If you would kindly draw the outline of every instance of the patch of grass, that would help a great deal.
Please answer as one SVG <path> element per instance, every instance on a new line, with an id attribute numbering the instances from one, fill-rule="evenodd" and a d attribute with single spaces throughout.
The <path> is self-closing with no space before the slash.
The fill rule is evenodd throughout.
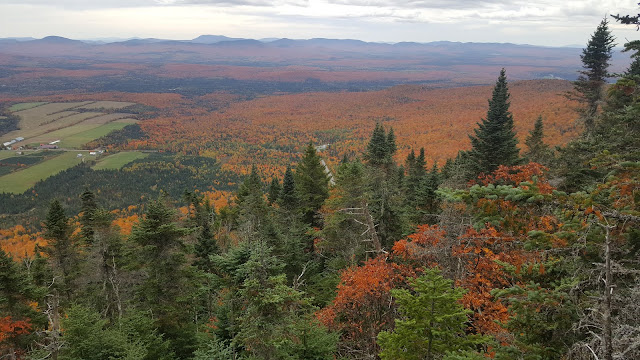
<path id="1" fill-rule="evenodd" d="M 93 170 L 114 170 L 122 168 L 125 165 L 135 160 L 144 158 L 148 156 L 148 153 L 136 152 L 121 152 L 105 157 L 92 167 Z"/>
<path id="2" fill-rule="evenodd" d="M 96 101 L 96 102 L 79 107 L 83 109 L 102 110 L 102 109 L 109 110 L 117 110 L 131 106 L 136 104 L 130 102 L 108 101 Z"/>
<path id="3" fill-rule="evenodd" d="M 0 150 L 0 160 L 2 160 L 8 158 L 13 157 L 16 155 L 16 151 L 10 150 Z"/>
<path id="4" fill-rule="evenodd" d="M 48 103 L 46 102 L 32 102 L 28 103 L 21 103 L 12 105 L 9 109 L 9 111 L 14 112 L 29 109 L 46 104 Z"/>
<path id="5" fill-rule="evenodd" d="M 22 170 L 13 172 L 9 174 L 0 177 L 0 193 L 4 192 L 9 193 L 19 194 L 23 193 L 33 186 L 39 181 L 47 178 L 82 162 L 82 158 L 77 158 L 77 152 L 65 152 L 60 155 Z"/>
<path id="6" fill-rule="evenodd" d="M 65 148 L 78 148 L 87 143 L 94 140 L 106 135 L 112 131 L 119 130 L 123 128 L 129 124 L 122 122 L 112 122 L 97 127 L 68 136 L 63 138 L 61 142 L 60 147 Z"/>
<path id="7" fill-rule="evenodd" d="M 35 143 L 48 143 L 57 140 L 65 139 L 73 135 L 86 131 L 93 129 L 100 126 L 100 124 L 89 124 L 82 123 L 74 125 L 61 129 L 57 130 L 38 136 L 27 139 Z"/>

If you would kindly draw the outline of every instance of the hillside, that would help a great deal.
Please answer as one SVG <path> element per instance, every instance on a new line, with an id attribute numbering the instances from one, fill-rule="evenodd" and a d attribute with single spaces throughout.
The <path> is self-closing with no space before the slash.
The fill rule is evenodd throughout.
<path id="1" fill-rule="evenodd" d="M 281 171 L 309 140 L 319 144 L 331 144 L 324 155 L 334 162 L 349 154 L 356 154 L 363 151 L 370 133 L 377 121 L 394 128 L 399 146 L 398 159 L 403 159 L 411 148 L 425 147 L 429 163 L 436 161 L 442 164 L 447 158 L 455 156 L 458 150 L 469 148 L 468 135 L 486 113 L 487 100 L 491 93 L 491 86 L 483 86 L 443 89 L 430 89 L 422 86 L 406 85 L 372 92 L 286 94 L 241 101 L 222 102 L 213 95 L 201 97 L 181 105 L 189 108 L 189 115 L 177 111 L 142 123 L 142 127 L 151 138 L 130 143 L 128 149 L 147 148 L 190 153 L 206 154 L 223 160 L 226 166 L 233 169 L 240 168 L 246 171 L 251 164 L 265 166 L 265 176 L 274 172 L 273 166 L 279 166 Z M 546 125 L 547 141 L 552 145 L 564 144 L 578 133 L 574 120 L 576 116 L 563 94 L 571 88 L 570 82 L 555 80 L 536 80 L 511 83 L 512 105 L 518 136 L 522 141 L 539 115 L 543 116 Z"/>
<path id="2" fill-rule="evenodd" d="M 327 151 L 323 152 L 330 164 L 334 164 L 345 155 L 353 155 L 362 151 L 373 128 L 378 121 L 395 129 L 399 147 L 398 160 L 403 160 L 411 148 L 425 147 L 428 162 L 443 163 L 447 158 L 454 157 L 459 150 L 468 148 L 469 140 L 467 136 L 486 113 L 487 100 L 491 93 L 491 86 L 479 86 L 435 89 L 418 85 L 402 85 L 383 90 L 364 92 L 313 92 L 298 94 L 269 95 L 253 98 L 224 93 L 212 93 L 204 96 L 188 97 L 172 94 L 145 94 L 109 93 L 20 98 L 4 97 L 6 102 L 107 100 L 136 102 L 155 109 L 139 123 L 146 136 L 115 148 L 130 150 L 158 150 L 184 154 L 211 157 L 220 161 L 225 169 L 241 174 L 246 173 L 252 164 L 258 165 L 266 176 L 281 174 L 286 166 L 299 157 L 301 148 L 310 141 L 319 144 L 329 144 Z M 572 88 L 570 82 L 558 80 L 533 80 L 511 82 L 511 99 L 517 133 L 521 144 L 538 116 L 543 116 L 546 128 L 546 141 L 551 145 L 562 145 L 580 132 L 575 123 L 576 115 L 570 102 L 562 95 Z"/>

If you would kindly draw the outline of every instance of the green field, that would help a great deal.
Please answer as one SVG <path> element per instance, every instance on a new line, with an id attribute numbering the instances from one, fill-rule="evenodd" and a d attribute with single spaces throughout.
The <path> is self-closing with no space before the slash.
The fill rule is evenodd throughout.
<path id="1" fill-rule="evenodd" d="M 64 139 L 60 142 L 60 147 L 65 148 L 79 148 L 83 145 L 91 141 L 99 138 L 106 135 L 111 132 L 115 130 L 119 130 L 130 124 L 128 123 L 115 121 L 103 125 L 80 132 L 67 136 L 59 136 Z"/>
<path id="2" fill-rule="evenodd" d="M 144 158 L 148 156 L 148 153 L 136 152 L 121 152 L 105 157 L 92 167 L 93 170 L 105 170 L 120 169 L 125 165 L 135 160 Z"/>
<path id="3" fill-rule="evenodd" d="M 47 102 L 32 102 L 30 103 L 21 103 L 12 105 L 9 109 L 9 111 L 13 112 L 20 111 L 33 108 L 42 105 L 47 104 Z"/>
<path id="4" fill-rule="evenodd" d="M 5 192 L 19 194 L 24 192 L 33 186 L 39 181 L 47 178 L 75 165 L 79 164 L 83 160 L 77 157 L 77 152 L 65 152 L 60 155 L 25 169 L 8 174 L 0 177 L 0 193 Z"/>
<path id="5" fill-rule="evenodd" d="M 16 155 L 16 152 L 12 150 L 0 150 L 0 160 L 1 160 L 12 157 Z"/>

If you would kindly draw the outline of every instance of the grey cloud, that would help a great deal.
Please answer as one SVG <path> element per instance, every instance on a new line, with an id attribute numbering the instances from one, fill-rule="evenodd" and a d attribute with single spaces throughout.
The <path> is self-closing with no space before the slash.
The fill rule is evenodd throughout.
<path id="1" fill-rule="evenodd" d="M 4 5 L 26 5 L 45 6 L 73 10 L 116 8 L 135 7 L 152 6 L 158 5 L 156 0 L 111 0 L 107 1 L 99 0 L 59 0 L 55 1 L 45 0 L 4 0 Z"/>
<path id="2" fill-rule="evenodd" d="M 280 0 L 276 1 L 268 0 L 110 0 L 106 1 L 102 0 L 57 0 L 53 1 L 49 0 L 4 0 L 4 4 L 9 5 L 22 5 L 45 6 L 70 10 L 108 9 L 117 8 L 151 7 L 174 6 L 204 5 L 228 7 L 237 6 L 248 6 L 271 7 L 284 5 L 305 6 L 308 4 L 308 0 Z"/>
<path id="3" fill-rule="evenodd" d="M 328 2 L 332 4 L 373 7 L 384 7 L 410 9 L 449 9 L 460 10 L 481 8 L 488 7 L 495 4 L 512 4 L 516 1 L 494 0 L 462 0 L 458 1 L 442 0 L 356 0 L 329 0 Z"/>
<path id="4" fill-rule="evenodd" d="M 480 12 L 489 10 L 495 13 L 513 11 L 522 11 L 533 8 L 545 10 L 548 9 L 555 9 L 560 15 L 569 16 L 586 16 L 591 17 L 598 16 L 603 17 L 612 7 L 619 6 L 619 2 L 611 0 L 586 0 L 578 2 L 566 2 L 554 0 L 460 0 L 456 1 L 446 0 L 327 0 L 329 4 L 363 7 L 395 9 L 405 9 L 422 11 L 433 10 L 472 11 Z"/>
<path id="5" fill-rule="evenodd" d="M 208 5 L 231 6 L 253 6 L 272 7 L 284 5 L 305 6 L 308 4 L 308 0 L 284 0 L 280 1 L 260 0 L 170 0 L 164 1 L 160 0 L 160 3 L 168 5 Z"/>

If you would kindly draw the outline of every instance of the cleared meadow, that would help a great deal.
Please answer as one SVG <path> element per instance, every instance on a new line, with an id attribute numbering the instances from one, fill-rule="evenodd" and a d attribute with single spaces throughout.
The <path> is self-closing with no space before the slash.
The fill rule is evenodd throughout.
<path id="1" fill-rule="evenodd" d="M 84 124 L 104 124 L 112 121 L 119 120 L 133 116 L 131 115 L 133 114 L 125 113 L 113 113 L 109 114 L 106 114 L 92 118 L 88 119 L 87 120 L 82 123 Z"/>
<path id="2" fill-rule="evenodd" d="M 39 106 L 32 107 L 22 110 L 13 112 L 13 114 L 19 116 L 20 120 L 18 124 L 19 130 L 12 131 L 0 137 L 0 140 L 5 141 L 20 136 L 26 138 L 36 136 L 65 126 L 63 125 L 58 126 L 53 124 L 67 117 L 79 113 L 70 110 L 79 106 L 94 103 L 90 101 L 83 102 L 57 103 L 45 103 Z M 17 104 L 13 106 L 25 105 L 26 104 Z"/>
<path id="3" fill-rule="evenodd" d="M 9 109 L 9 111 L 14 112 L 28 109 L 36 107 L 42 105 L 47 104 L 47 102 L 32 102 L 30 103 L 21 103 L 12 105 Z"/>
<path id="4" fill-rule="evenodd" d="M 0 177 L 0 193 L 4 192 L 9 193 L 19 194 L 23 193 L 33 186 L 39 181 L 47 178 L 82 162 L 82 158 L 78 158 L 76 152 L 64 152 L 55 157 L 22 170 L 17 171 Z"/>
<path id="5" fill-rule="evenodd" d="M 0 141 L 6 141 L 18 137 L 24 137 L 24 141 L 16 143 L 17 146 L 27 145 L 36 147 L 40 144 L 58 140 L 62 140 L 61 147 L 76 148 L 80 147 L 84 144 L 107 134 L 111 131 L 120 129 L 127 125 L 138 121 L 131 118 L 132 114 L 114 112 L 110 111 L 120 109 L 136 104 L 128 102 L 108 101 L 85 101 L 83 102 L 57 103 L 29 103 L 17 104 L 12 107 L 18 110 L 12 113 L 20 117 L 19 130 L 15 130 L 0 137 Z M 110 113 L 100 112 L 100 110 L 109 111 Z"/>
<path id="6" fill-rule="evenodd" d="M 100 109 L 113 110 L 117 110 L 136 104 L 130 102 L 108 101 L 97 101 L 80 107 L 78 108 L 85 109 Z"/>
<path id="7" fill-rule="evenodd" d="M 130 122 L 115 121 L 102 125 L 97 125 L 96 127 L 64 137 L 60 144 L 60 147 L 65 148 L 78 148 L 87 143 L 91 141 L 99 138 L 106 135 L 111 132 L 115 130 L 119 130 L 130 124 Z M 80 124 L 75 126 L 80 126 L 84 124 Z"/>
<path id="8" fill-rule="evenodd" d="M 6 159 L 7 158 L 14 157 L 16 154 L 16 152 L 11 150 L 0 150 L 0 160 Z"/>
<path id="9" fill-rule="evenodd" d="M 60 113 L 54 115 L 61 115 L 61 116 L 51 121 L 29 129 L 22 129 L 12 132 L 17 136 L 25 137 L 23 144 L 33 143 L 34 141 L 30 139 L 78 124 L 88 119 L 99 116 L 103 113 L 91 112 L 85 112 L 81 113 L 65 112 Z"/>
<path id="10" fill-rule="evenodd" d="M 121 168 L 125 165 L 135 160 L 144 158 L 148 156 L 148 153 L 136 152 L 121 152 L 108 156 L 98 161 L 96 165 L 92 166 L 92 170 L 116 170 Z"/>

